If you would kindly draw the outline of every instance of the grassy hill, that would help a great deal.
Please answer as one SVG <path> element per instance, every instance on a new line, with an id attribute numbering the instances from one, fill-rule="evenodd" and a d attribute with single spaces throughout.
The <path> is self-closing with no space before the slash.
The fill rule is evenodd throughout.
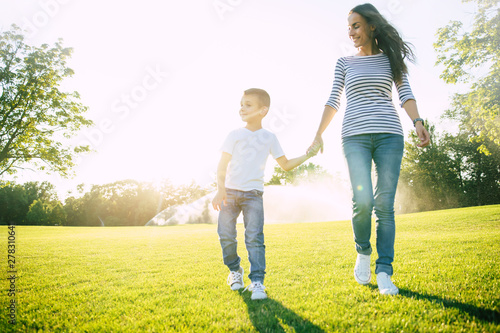
<path id="1" fill-rule="evenodd" d="M 369 286 L 358 285 L 351 274 L 356 257 L 350 221 L 316 223 L 267 225 L 265 229 L 267 260 L 266 284 L 269 300 L 251 301 L 249 292 L 232 292 L 226 284 L 227 270 L 223 264 L 215 225 L 191 225 L 164 227 L 16 227 L 16 279 L 17 325 L 8 324 L 8 286 L 6 262 L 2 260 L 2 296 L 0 314 L 0 332 L 215 332 L 224 331 L 247 332 L 332 332 L 337 331 L 372 332 L 500 332 L 500 205 L 403 215 L 397 217 L 395 272 L 393 279 L 400 290 L 400 295 L 393 297 L 379 295 L 374 275 Z M 249 266 L 243 240 L 243 230 L 240 225 L 239 234 L 241 263 L 248 273 Z M 7 226 L 1 226 L 0 247 L 7 258 Z M 373 269 L 376 256 L 372 256 Z"/>

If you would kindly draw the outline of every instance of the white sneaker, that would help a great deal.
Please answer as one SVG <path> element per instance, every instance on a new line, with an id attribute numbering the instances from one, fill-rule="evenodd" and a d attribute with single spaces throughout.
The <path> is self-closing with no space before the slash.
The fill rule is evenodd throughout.
<path id="1" fill-rule="evenodd" d="M 227 284 L 230 285 L 231 289 L 234 290 L 238 290 L 244 287 L 243 277 L 244 271 L 242 267 L 240 267 L 239 271 L 231 271 L 227 279 Z"/>
<path id="2" fill-rule="evenodd" d="M 391 278 L 387 273 L 383 272 L 377 274 L 377 281 L 379 290 L 382 295 L 396 295 L 399 293 L 399 289 L 395 286 L 391 280 Z"/>
<path id="3" fill-rule="evenodd" d="M 250 284 L 244 291 L 248 290 L 252 292 L 251 300 L 260 300 L 267 299 L 267 295 L 265 291 L 265 287 L 262 283 L 258 282 L 253 282 L 255 283 Z"/>
<path id="4" fill-rule="evenodd" d="M 358 254 L 354 270 L 354 276 L 356 281 L 360 284 L 365 285 L 369 284 L 371 279 L 370 260 L 370 255 Z"/>

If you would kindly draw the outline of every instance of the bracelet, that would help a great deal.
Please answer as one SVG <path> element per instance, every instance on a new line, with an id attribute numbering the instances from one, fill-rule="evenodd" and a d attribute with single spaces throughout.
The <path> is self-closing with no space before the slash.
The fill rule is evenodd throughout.
<path id="1" fill-rule="evenodd" d="M 424 124 L 424 119 L 420 118 L 415 118 L 413 121 L 414 126 L 416 126 L 416 122 L 419 121 L 421 121 L 423 126 Z"/>

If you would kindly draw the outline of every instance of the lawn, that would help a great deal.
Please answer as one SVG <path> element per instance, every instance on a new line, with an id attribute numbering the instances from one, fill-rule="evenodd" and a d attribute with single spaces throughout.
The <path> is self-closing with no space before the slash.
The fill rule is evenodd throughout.
<path id="1" fill-rule="evenodd" d="M 7 262 L 2 259 L 2 296 L 0 314 L 0 332 L 10 332 L 317 332 L 351 331 L 356 332 L 500 332 L 500 205 L 402 215 L 397 217 L 396 250 L 394 283 L 400 288 L 400 294 L 393 297 L 379 295 L 374 275 L 369 286 L 361 286 L 355 282 L 352 273 L 356 256 L 350 221 L 314 223 L 265 225 L 267 267 L 266 284 L 269 300 L 251 301 L 249 292 L 232 292 L 226 284 L 228 270 L 223 265 L 215 225 L 192 225 L 161 227 L 16 227 L 16 325 L 8 324 L 9 287 Z M 243 241 L 243 228 L 239 226 L 239 247 L 244 269 L 248 272 L 249 266 Z M 7 259 L 8 226 L 0 226 L 0 247 Z M 375 264 L 375 254 L 372 258 L 372 269 Z"/>

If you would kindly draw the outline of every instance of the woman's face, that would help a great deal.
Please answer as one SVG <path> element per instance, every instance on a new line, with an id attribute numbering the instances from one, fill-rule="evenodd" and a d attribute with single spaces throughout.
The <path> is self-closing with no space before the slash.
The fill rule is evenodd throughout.
<path id="1" fill-rule="evenodd" d="M 372 45 L 372 31 L 376 28 L 373 26 L 369 26 L 364 17 L 359 14 L 353 11 L 348 17 L 348 30 L 349 38 L 354 42 L 354 47 L 359 48 Z"/>

